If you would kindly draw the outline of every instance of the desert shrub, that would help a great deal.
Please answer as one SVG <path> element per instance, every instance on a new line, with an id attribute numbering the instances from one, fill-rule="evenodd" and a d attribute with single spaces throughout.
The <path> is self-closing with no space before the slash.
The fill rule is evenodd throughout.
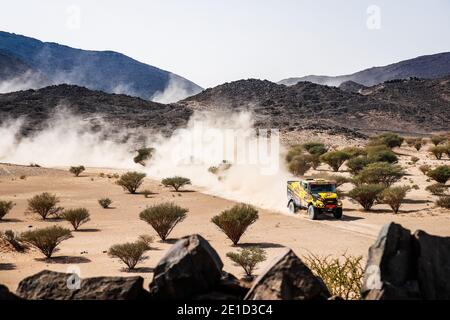
<path id="1" fill-rule="evenodd" d="M 305 150 L 310 154 L 319 156 L 327 152 L 327 148 L 326 147 L 323 143 L 317 142 L 309 142 L 302 145 Z"/>
<path id="2" fill-rule="evenodd" d="M 237 253 L 233 252 L 229 252 L 225 255 L 237 265 L 243 268 L 247 277 L 252 278 L 253 276 L 253 272 L 257 264 L 262 262 L 266 260 L 266 253 L 263 249 L 255 247 L 246 248 Z"/>
<path id="3" fill-rule="evenodd" d="M 429 177 L 436 181 L 436 182 L 445 184 L 450 178 L 450 166 L 446 165 L 443 165 L 429 171 L 427 174 Z"/>
<path id="4" fill-rule="evenodd" d="M 396 163 L 398 162 L 398 158 L 395 153 L 394 153 L 389 149 L 381 149 L 373 148 L 371 152 L 368 153 L 368 157 L 371 162 L 381 162 Z"/>
<path id="5" fill-rule="evenodd" d="M 208 172 L 209 172 L 216 175 L 227 170 L 231 168 L 232 164 L 227 161 L 228 160 L 224 160 L 217 166 L 212 166 L 208 168 Z"/>
<path id="6" fill-rule="evenodd" d="M 141 185 L 146 175 L 145 173 L 133 172 L 128 172 L 124 174 L 120 176 L 120 177 L 116 182 L 117 185 L 119 185 L 125 190 L 132 194 L 135 194 L 137 190 Z"/>
<path id="7" fill-rule="evenodd" d="M 322 155 L 320 158 L 321 161 L 327 164 L 336 172 L 337 172 L 342 165 L 346 160 L 350 159 L 351 155 L 343 151 L 331 151 Z"/>
<path id="8" fill-rule="evenodd" d="M 148 189 L 145 189 L 140 192 L 140 193 L 144 195 L 145 198 L 148 198 L 152 193 L 152 191 Z"/>
<path id="9" fill-rule="evenodd" d="M 444 183 L 435 183 L 431 185 L 430 185 L 425 188 L 425 190 L 429 191 L 431 194 L 436 195 L 443 195 L 445 192 L 447 188 Z"/>
<path id="10" fill-rule="evenodd" d="M 420 190 L 420 187 L 416 184 L 414 184 L 410 187 L 414 190 Z"/>
<path id="11" fill-rule="evenodd" d="M 0 201 L 0 220 L 7 214 L 11 211 L 14 206 L 14 203 L 11 201 Z"/>
<path id="12" fill-rule="evenodd" d="M 415 164 L 420 160 L 418 157 L 414 156 L 411 157 L 411 161 L 414 165 Z"/>
<path id="13" fill-rule="evenodd" d="M 358 156 L 352 158 L 347 161 L 346 165 L 351 173 L 355 175 L 357 174 L 369 164 L 373 162 L 366 156 Z"/>
<path id="14" fill-rule="evenodd" d="M 393 186 L 395 187 L 390 187 L 386 189 L 381 193 L 381 197 L 382 201 L 390 206 L 394 213 L 398 213 L 400 207 L 407 193 L 410 189 L 410 187 L 408 186 Z"/>
<path id="15" fill-rule="evenodd" d="M 424 174 L 426 175 L 431 169 L 431 166 L 429 165 L 425 165 L 427 164 L 419 166 L 419 170 Z"/>
<path id="16" fill-rule="evenodd" d="M 450 196 L 448 195 L 442 195 L 444 196 L 440 196 L 436 201 L 436 205 L 443 208 L 450 209 Z"/>
<path id="17" fill-rule="evenodd" d="M 99 205 L 103 208 L 105 209 L 109 208 L 113 201 L 109 198 L 102 198 L 98 200 Z"/>
<path id="18" fill-rule="evenodd" d="M 173 229 L 177 224 L 185 219 L 188 210 L 180 207 L 171 202 L 167 202 L 149 207 L 140 213 L 140 219 L 150 224 L 157 233 L 162 240 L 165 241 L 167 237 Z"/>
<path id="19" fill-rule="evenodd" d="M 432 143 L 436 146 L 437 146 L 443 142 L 444 142 L 448 139 L 446 137 L 438 135 L 435 135 L 430 138 L 430 139 Z"/>
<path id="20" fill-rule="evenodd" d="M 400 180 L 405 174 L 403 170 L 400 165 L 395 165 L 383 162 L 373 163 L 368 165 L 362 170 L 359 173 L 355 178 L 356 183 L 377 184 L 382 184 L 387 187 Z"/>
<path id="21" fill-rule="evenodd" d="M 296 156 L 290 161 L 290 162 L 288 166 L 289 172 L 290 172 L 294 175 L 298 176 L 302 176 L 313 166 L 312 162 L 311 155 L 301 154 Z"/>
<path id="22" fill-rule="evenodd" d="M 249 226 L 255 222 L 258 218 L 258 212 L 253 206 L 245 204 L 238 204 L 228 210 L 223 211 L 221 214 L 214 216 L 211 220 L 220 230 L 224 232 L 231 241 L 236 245 Z"/>
<path id="23" fill-rule="evenodd" d="M 141 166 L 145 166 L 145 162 L 151 158 L 155 150 L 154 148 L 142 148 L 135 151 L 139 154 L 133 158 L 134 162 L 143 165 Z"/>
<path id="24" fill-rule="evenodd" d="M 382 144 L 390 148 L 399 147 L 401 146 L 404 140 L 404 138 L 396 134 L 392 133 L 386 133 L 370 138 L 369 144 L 373 145 L 377 145 Z"/>
<path id="25" fill-rule="evenodd" d="M 41 216 L 45 220 L 48 216 L 52 215 L 56 215 L 64 209 L 61 207 L 57 207 L 57 204 L 60 202 L 58 197 L 56 195 L 45 192 L 35 196 L 28 200 L 28 212 L 35 213 Z"/>
<path id="26" fill-rule="evenodd" d="M 90 216 L 89 211 L 85 208 L 77 208 L 75 209 L 70 209 L 66 210 L 62 213 L 61 218 L 62 218 L 69 222 L 73 227 L 75 231 L 83 224 L 89 221 L 90 221 Z"/>
<path id="27" fill-rule="evenodd" d="M 437 145 L 439 146 L 434 146 L 430 148 L 429 147 L 429 152 L 435 156 L 437 160 L 441 160 L 444 153 L 445 154 L 447 151 L 447 147 L 443 145 Z"/>
<path id="28" fill-rule="evenodd" d="M 134 269 L 136 265 L 146 259 L 144 255 L 145 251 L 151 250 L 149 244 L 141 239 L 140 239 L 135 242 L 130 243 L 130 242 L 122 244 L 117 244 L 110 247 L 108 251 L 108 255 L 113 258 L 118 258 L 128 267 L 128 271 Z"/>
<path id="29" fill-rule="evenodd" d="M 22 240 L 19 235 L 17 235 L 14 231 L 10 230 L 6 230 L 5 232 L 0 233 L 0 238 L 12 245 L 15 250 L 19 252 L 21 252 L 25 251 L 28 247 Z"/>
<path id="30" fill-rule="evenodd" d="M 315 275 L 321 278 L 333 296 L 338 296 L 347 300 L 356 300 L 360 299 L 360 295 L 364 270 L 362 264 L 363 256 L 358 256 L 344 255 L 340 257 L 325 256 L 323 257 L 311 254 L 302 259 Z"/>
<path id="31" fill-rule="evenodd" d="M 19 178 L 22 180 L 26 180 L 26 175 L 21 175 Z"/>
<path id="32" fill-rule="evenodd" d="M 289 163 L 293 160 L 294 157 L 302 154 L 303 152 L 304 154 L 304 150 L 302 145 L 295 145 L 290 147 L 286 156 L 286 162 Z"/>
<path id="33" fill-rule="evenodd" d="M 364 148 L 354 147 L 345 147 L 347 148 L 343 148 L 342 151 L 347 153 L 349 154 L 351 158 L 362 156 L 367 156 L 367 152 Z"/>
<path id="34" fill-rule="evenodd" d="M 365 211 L 369 211 L 371 208 L 379 198 L 381 193 L 385 188 L 383 185 L 377 184 L 363 184 L 356 187 L 349 191 L 347 195 L 352 199 L 356 201 L 363 207 Z"/>
<path id="35" fill-rule="evenodd" d="M 414 147 L 417 151 L 421 151 L 420 150 L 424 144 L 423 140 L 422 139 L 418 139 L 418 141 L 417 139 L 414 145 Z"/>
<path id="36" fill-rule="evenodd" d="M 85 171 L 85 167 L 83 166 L 72 166 L 71 168 L 70 166 L 69 172 L 73 174 L 73 175 L 77 177 L 84 171 Z"/>
<path id="37" fill-rule="evenodd" d="M 178 176 L 173 176 L 175 177 L 166 178 L 161 181 L 162 184 L 167 187 L 173 187 L 175 191 L 177 191 L 182 187 L 186 185 L 190 185 L 191 183 L 190 179 Z"/>
<path id="38" fill-rule="evenodd" d="M 320 174 L 315 174 L 311 177 L 322 179 L 334 181 L 336 183 L 336 187 L 339 187 L 346 183 L 348 183 L 352 182 L 352 179 L 346 177 L 341 175 L 335 174 L 330 174 L 318 173 Z"/>
<path id="39" fill-rule="evenodd" d="M 25 242 L 41 251 L 47 258 L 51 258 L 52 254 L 56 251 L 57 246 L 63 241 L 68 239 L 72 237 L 71 231 L 69 229 L 63 228 L 59 226 L 53 226 L 44 228 L 28 231 L 21 234 L 20 238 Z"/>

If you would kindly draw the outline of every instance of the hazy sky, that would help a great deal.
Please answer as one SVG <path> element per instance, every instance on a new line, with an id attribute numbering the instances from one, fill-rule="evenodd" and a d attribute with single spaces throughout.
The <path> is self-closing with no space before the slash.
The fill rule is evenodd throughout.
<path id="1" fill-rule="evenodd" d="M 84 49 L 118 51 L 138 60 L 181 75 L 204 87 L 208 87 L 243 78 L 258 78 L 278 81 L 284 78 L 312 74 L 336 75 L 350 73 L 372 66 L 387 64 L 408 58 L 450 50 L 450 0 L 369 0 L 303 0 L 208 0 L 130 0 L 126 1 L 106 0 L 39 0 L 1 0 L 0 30 L 12 32 Z"/>

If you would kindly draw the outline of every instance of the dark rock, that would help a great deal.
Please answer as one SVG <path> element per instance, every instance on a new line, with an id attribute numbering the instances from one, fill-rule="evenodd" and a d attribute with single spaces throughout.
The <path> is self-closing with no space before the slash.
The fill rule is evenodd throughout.
<path id="1" fill-rule="evenodd" d="M 76 286 L 76 275 L 72 274 L 56 272 L 45 270 L 26 278 L 20 282 L 17 290 L 17 294 L 24 299 L 67 300 L 128 300 L 143 299 L 147 297 L 148 293 L 143 288 L 143 277 L 99 277 L 80 279 L 80 285 Z M 69 289 L 70 285 L 75 289 Z"/>
<path id="2" fill-rule="evenodd" d="M 450 237 L 443 237 L 433 236 L 419 230 L 414 235 L 415 243 L 417 250 L 417 276 L 420 289 L 423 299 L 432 300 L 450 300 Z"/>
<path id="3" fill-rule="evenodd" d="M 222 272 L 222 276 L 218 284 L 214 289 L 218 291 L 227 294 L 232 295 L 238 299 L 242 299 L 247 293 L 249 289 L 242 285 L 242 284 L 236 277 L 231 274 L 226 272 Z"/>
<path id="4" fill-rule="evenodd" d="M 169 250 L 159 262 L 154 271 L 154 277 L 150 287 L 150 292 L 155 299 L 183 299 L 190 298 L 196 295 L 212 292 L 221 280 L 223 263 L 217 253 L 204 238 L 199 235 L 191 235 L 178 240 Z"/>
<path id="5" fill-rule="evenodd" d="M 5 301 L 20 300 L 20 298 L 10 291 L 9 290 L 6 286 L 0 284 L 0 300 Z"/>
<path id="6" fill-rule="evenodd" d="M 272 264 L 267 267 L 255 281 L 245 298 L 247 300 L 325 300 L 329 298 L 330 294 L 327 288 L 321 279 L 315 276 L 307 266 L 296 256 L 292 250 L 288 250 L 275 259 Z"/>

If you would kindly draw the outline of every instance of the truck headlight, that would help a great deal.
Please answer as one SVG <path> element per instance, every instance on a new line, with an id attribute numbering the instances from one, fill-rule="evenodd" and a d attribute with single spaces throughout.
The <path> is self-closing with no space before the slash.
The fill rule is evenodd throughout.
<path id="1" fill-rule="evenodd" d="M 316 206 L 319 207 L 323 207 L 324 206 L 323 202 L 322 202 L 319 200 L 316 201 Z"/>
<path id="2" fill-rule="evenodd" d="M 342 202 L 340 201 L 338 201 L 337 204 L 340 208 L 342 206 Z"/>

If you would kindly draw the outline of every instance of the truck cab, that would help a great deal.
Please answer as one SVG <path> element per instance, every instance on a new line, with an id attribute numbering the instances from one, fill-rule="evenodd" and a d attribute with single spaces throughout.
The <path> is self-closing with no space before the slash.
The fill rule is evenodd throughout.
<path id="1" fill-rule="evenodd" d="M 323 179 L 304 179 L 306 180 L 292 181 L 287 181 L 287 194 L 288 202 L 287 206 L 292 213 L 296 213 L 300 209 L 306 209 L 310 218 L 314 220 L 317 219 L 320 214 L 328 213 L 332 213 L 336 219 L 342 219 L 342 202 L 338 199 L 336 187 L 336 182 Z"/>

